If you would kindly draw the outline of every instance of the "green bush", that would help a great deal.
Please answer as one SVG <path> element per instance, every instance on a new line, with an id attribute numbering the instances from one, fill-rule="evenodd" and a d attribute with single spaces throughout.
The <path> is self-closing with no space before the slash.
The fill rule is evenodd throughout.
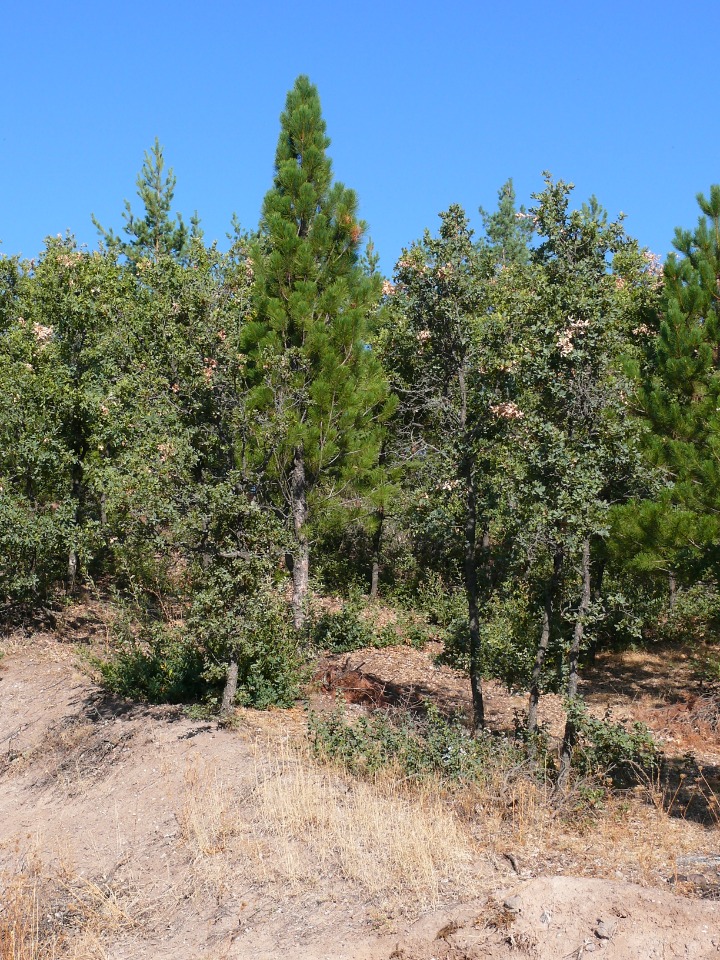
<path id="1" fill-rule="evenodd" d="M 431 571 L 420 583 L 413 601 L 413 608 L 422 612 L 426 616 L 429 623 L 443 627 L 448 627 L 459 618 L 467 615 L 467 602 L 463 592 L 456 589 L 450 589 L 438 573 Z"/>
<path id="2" fill-rule="evenodd" d="M 383 627 L 374 633 L 372 640 L 372 646 L 378 649 L 404 644 L 403 638 L 393 624 L 387 624 Z"/>
<path id="3" fill-rule="evenodd" d="M 695 673 L 701 683 L 713 686 L 720 684 L 720 652 L 702 651 L 700 655 L 694 658 L 692 662 Z"/>
<path id="4" fill-rule="evenodd" d="M 426 627 L 417 624 L 410 626 L 407 632 L 407 641 L 414 649 L 419 650 L 423 649 L 427 643 L 431 638 L 431 633 Z"/>
<path id="5" fill-rule="evenodd" d="M 673 606 L 667 603 L 664 610 L 660 612 L 655 629 L 657 639 L 673 642 L 685 642 L 695 644 L 706 642 L 717 637 L 720 630 L 720 593 L 714 585 L 701 584 L 677 590 Z"/>
<path id="6" fill-rule="evenodd" d="M 601 720 L 590 715 L 581 700 L 575 699 L 567 705 L 568 717 L 574 725 L 577 733 L 577 742 L 573 757 L 573 764 L 582 776 L 609 776 L 616 786 L 627 786 L 652 778 L 659 770 L 663 757 L 646 725 L 635 721 L 629 727 L 627 721 L 613 721 L 610 709 Z"/>
<path id="7" fill-rule="evenodd" d="M 505 630 L 506 624 L 496 621 L 482 623 L 480 638 L 480 667 L 482 675 L 488 679 L 498 679 L 510 690 L 527 689 L 535 655 L 527 637 L 517 637 Z M 469 670 L 469 627 L 466 619 L 457 619 L 443 633 L 443 649 L 437 657 L 438 663 L 450 666 L 467 674 Z M 548 670 L 545 689 L 550 688 L 553 679 Z M 555 663 L 550 655 L 548 663 Z"/>
<path id="8" fill-rule="evenodd" d="M 356 599 L 350 599 L 339 611 L 323 613 L 310 627 L 310 644 L 316 650 L 334 653 L 343 653 L 365 648 L 381 649 L 407 643 L 418 649 L 422 648 L 428 639 L 428 630 L 422 626 L 415 624 L 408 625 L 406 618 L 401 617 L 397 623 L 387 623 L 379 629 L 373 629 L 370 619 L 362 616 L 361 612 L 362 604 Z M 372 606 L 368 610 L 372 614 Z"/>
<path id="9" fill-rule="evenodd" d="M 142 626 L 137 637 L 133 635 L 128 622 L 124 620 L 116 629 L 119 635 L 119 650 L 109 662 L 96 662 L 106 686 L 113 693 L 132 699 L 146 700 L 155 703 L 179 703 L 199 699 L 208 689 L 202 675 L 203 658 L 196 644 L 176 627 L 161 623 Z"/>
<path id="10" fill-rule="evenodd" d="M 446 665 L 461 671 L 466 674 L 469 672 L 469 629 L 467 617 L 459 617 L 449 624 L 442 633 L 443 647 L 436 659 L 439 664 Z"/>
<path id="11" fill-rule="evenodd" d="M 347 603 L 341 610 L 333 613 L 327 612 L 321 615 L 312 626 L 312 642 L 317 649 L 335 653 L 348 652 L 373 645 L 374 634 L 370 627 L 362 619 L 353 605 Z"/>
<path id="12" fill-rule="evenodd" d="M 263 709 L 273 706 L 288 707 L 299 697 L 300 684 L 305 675 L 304 662 L 286 603 L 278 591 L 268 584 L 251 594 L 236 595 L 230 603 L 231 584 L 225 591 L 220 583 L 228 577 L 227 571 L 215 570 L 213 578 L 193 599 L 187 625 L 188 634 L 202 653 L 203 663 L 202 676 L 209 690 L 220 690 L 224 684 L 230 659 L 234 658 L 238 664 L 238 690 L 236 700 L 240 705 Z"/>
<path id="13" fill-rule="evenodd" d="M 217 702 L 224 686 L 230 657 L 238 662 L 238 704 L 262 709 L 272 706 L 288 707 L 297 699 L 306 671 L 286 605 L 278 593 L 268 589 L 244 598 L 242 611 L 237 604 L 223 608 L 209 582 L 194 598 L 187 619 L 180 625 L 146 620 L 134 633 L 129 616 L 117 626 L 119 649 L 110 661 L 97 664 L 108 690 L 126 697 L 158 703 L 175 703 L 199 701 Z"/>
<path id="14" fill-rule="evenodd" d="M 518 584 L 509 589 L 499 589 L 480 610 L 480 669 L 484 677 L 501 681 L 510 690 L 526 690 L 529 685 L 534 663 L 540 624 L 526 585 Z M 469 673 L 469 630 L 467 616 L 464 614 L 451 622 L 443 633 L 444 647 L 438 658 L 440 662 Z M 554 635 L 545 661 L 546 665 L 542 679 L 542 688 L 547 691 L 557 689 L 559 679 L 556 667 L 561 651 L 562 637 Z"/>
<path id="15" fill-rule="evenodd" d="M 392 769 L 405 778 L 415 780 L 433 777 L 456 782 L 481 782 L 496 763 L 521 763 L 522 755 L 510 741 L 486 733 L 473 738 L 458 721 L 445 719 L 432 705 L 422 719 L 406 715 L 394 718 L 383 710 L 351 721 L 341 701 L 332 713 L 326 715 L 310 714 L 308 723 L 310 742 L 317 757 L 337 762 L 355 774 L 373 774 L 384 768 Z"/>

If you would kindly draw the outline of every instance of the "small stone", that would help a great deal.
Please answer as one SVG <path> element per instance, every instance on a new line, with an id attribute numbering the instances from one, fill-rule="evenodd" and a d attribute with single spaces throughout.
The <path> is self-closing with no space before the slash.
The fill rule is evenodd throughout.
<path id="1" fill-rule="evenodd" d="M 595 929 L 595 935 L 598 939 L 605 940 L 610 940 L 615 932 L 615 926 L 610 922 L 602 919 L 598 919 L 596 928 Z"/>
<path id="2" fill-rule="evenodd" d="M 504 900 L 503 906 L 509 911 L 515 913 L 520 912 L 521 908 L 521 898 L 516 895 L 508 898 Z"/>

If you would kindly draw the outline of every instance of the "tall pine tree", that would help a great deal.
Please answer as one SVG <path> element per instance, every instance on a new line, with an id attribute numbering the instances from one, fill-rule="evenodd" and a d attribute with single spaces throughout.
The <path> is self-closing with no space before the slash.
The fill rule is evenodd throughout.
<path id="1" fill-rule="evenodd" d="M 306 76 L 299 76 L 288 95 L 276 153 L 274 183 L 264 199 L 260 239 L 252 251 L 251 266 L 255 271 L 254 319 L 246 325 L 242 345 L 247 356 L 249 396 L 257 427 L 255 451 L 267 465 L 292 529 L 293 618 L 297 629 L 305 623 L 313 519 L 330 499 L 348 498 L 365 471 L 377 461 L 380 436 L 377 427 L 389 407 L 387 383 L 368 343 L 368 315 L 380 296 L 380 278 L 363 270 L 359 249 L 366 225 L 357 219 L 357 200 L 354 192 L 332 181 L 331 163 L 326 151 L 329 145 L 317 90 Z"/>
<path id="2" fill-rule="evenodd" d="M 668 575 L 672 597 L 676 577 L 690 582 L 707 573 L 716 580 L 720 563 L 720 388 L 720 185 L 712 185 L 709 199 L 698 193 L 701 214 L 695 231 L 676 229 L 674 243 L 677 252 L 670 255 L 664 265 L 660 324 L 657 336 L 653 338 L 648 374 L 639 397 L 642 409 L 653 429 L 648 442 L 650 457 L 666 480 L 658 496 L 641 504 L 632 527 L 624 531 L 624 548 L 635 551 L 635 566 L 648 571 L 662 571 Z"/>

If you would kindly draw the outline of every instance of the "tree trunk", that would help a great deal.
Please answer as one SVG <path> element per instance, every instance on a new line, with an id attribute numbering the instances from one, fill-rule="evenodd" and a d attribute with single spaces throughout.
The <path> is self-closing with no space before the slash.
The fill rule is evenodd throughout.
<path id="1" fill-rule="evenodd" d="M 293 583 L 293 595 L 292 602 L 294 627 L 298 631 L 303 628 L 306 618 L 306 608 L 309 579 L 309 546 L 305 529 L 308 511 L 307 504 L 307 489 L 304 458 L 304 451 L 302 445 L 295 448 L 291 480 L 292 515 L 295 538 L 292 569 Z"/>
<path id="2" fill-rule="evenodd" d="M 677 589 L 677 585 L 675 573 L 674 571 L 669 571 L 668 574 L 669 600 L 669 605 L 671 612 L 674 608 L 676 603 Z"/>
<path id="3" fill-rule="evenodd" d="M 562 546 L 556 545 L 554 553 L 553 566 L 553 572 L 546 586 L 541 635 L 532 672 L 528 711 L 528 724 L 529 756 L 534 757 L 536 753 L 536 745 L 534 740 L 538 725 L 537 720 L 540 691 L 540 681 L 551 633 L 554 605 L 560 578 L 563 560 L 563 551 Z"/>
<path id="4" fill-rule="evenodd" d="M 463 467 L 466 485 L 465 547 L 464 556 L 464 567 L 466 594 L 468 607 L 470 676 L 473 709 L 472 726 L 474 731 L 484 728 L 484 706 L 480 670 L 480 640 L 479 623 L 476 542 L 477 530 L 477 508 L 475 482 L 471 465 L 467 462 Z"/>
<path id="5" fill-rule="evenodd" d="M 78 461 L 73 465 L 72 472 L 72 482 L 71 493 L 74 503 L 74 525 L 76 529 L 79 527 L 81 513 L 82 477 L 82 466 Z M 78 572 L 79 560 L 78 553 L 73 545 L 68 552 L 67 574 L 68 582 L 68 592 L 73 593 Z"/>
<path id="6" fill-rule="evenodd" d="M 596 572 L 595 581 L 592 592 L 593 600 L 596 602 L 600 602 L 602 598 L 604 575 L 607 561 L 606 557 L 602 557 L 595 567 L 597 567 Z"/>
<path id="7" fill-rule="evenodd" d="M 68 583 L 68 592 L 73 594 L 78 567 L 78 555 L 76 550 L 72 547 L 69 552 L 68 557 L 67 573 Z"/>
<path id="8" fill-rule="evenodd" d="M 583 542 L 582 561 L 582 591 L 580 604 L 578 608 L 572 642 L 569 654 L 569 672 L 567 694 L 569 702 L 574 701 L 577 695 L 578 681 L 578 668 L 579 656 L 584 634 L 585 619 L 589 610 L 591 599 L 591 588 L 590 541 L 587 537 Z M 569 718 L 566 723 L 561 751 L 558 781 L 558 790 L 562 791 L 566 788 L 570 772 L 572 754 L 577 738 L 577 731 L 573 722 Z"/>
<path id="9" fill-rule="evenodd" d="M 592 598 L 593 602 L 599 605 L 602 599 L 603 584 L 607 558 L 603 556 L 596 564 L 595 581 L 592 587 Z M 586 662 L 590 665 L 595 664 L 600 640 L 596 633 L 586 648 Z"/>
<path id="10" fill-rule="evenodd" d="M 220 712 L 220 722 L 226 722 L 232 713 L 235 699 L 237 693 L 238 677 L 238 662 L 236 657 L 233 653 L 228 668 Z"/>
<path id="11" fill-rule="evenodd" d="M 371 576 L 370 599 L 376 599 L 378 595 L 378 590 L 380 563 L 380 551 L 382 540 L 384 521 L 384 510 L 381 506 L 376 513 L 377 521 L 377 527 L 373 535 L 372 552 L 372 565 Z"/>

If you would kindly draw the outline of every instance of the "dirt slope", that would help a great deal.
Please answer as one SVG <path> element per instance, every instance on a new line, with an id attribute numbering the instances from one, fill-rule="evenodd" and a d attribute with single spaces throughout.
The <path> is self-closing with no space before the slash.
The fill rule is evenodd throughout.
<path id="1" fill-rule="evenodd" d="M 608 957 L 720 957 L 720 903 L 682 898 L 669 891 L 602 879 L 558 875 L 518 877 L 506 861 L 482 845 L 482 813 L 469 830 L 450 821 L 430 797 L 415 799 L 350 782 L 299 759 L 287 745 L 304 728 L 302 711 L 243 715 L 236 730 L 220 730 L 212 723 L 190 720 L 177 709 L 130 705 L 107 696 L 79 670 L 74 652 L 51 637 L 36 637 L 0 661 L 0 881 L 10 889 L 14 877 L 31 876 L 36 880 L 41 932 L 68 956 L 114 960 L 194 960 L 291 957 L 295 960 L 362 960 L 503 957 L 523 952 L 541 958 L 579 957 L 597 951 Z M 705 853 L 720 847 L 720 837 L 705 831 Z"/>

